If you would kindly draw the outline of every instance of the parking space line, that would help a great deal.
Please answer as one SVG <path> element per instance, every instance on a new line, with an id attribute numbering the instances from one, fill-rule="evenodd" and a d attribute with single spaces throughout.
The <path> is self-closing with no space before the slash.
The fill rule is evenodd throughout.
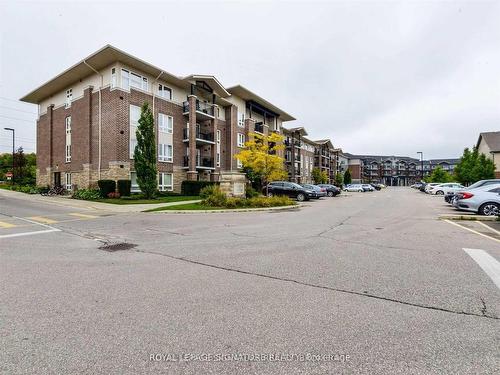
<path id="1" fill-rule="evenodd" d="M 497 230 L 487 225 L 480 221 L 477 221 L 477 223 L 478 223 L 489 230 L 499 235 L 500 235 L 500 231 Z"/>
<path id="2" fill-rule="evenodd" d="M 476 249 L 462 248 L 483 270 L 492 280 L 500 290 L 500 262 L 499 262 L 485 251 L 480 249 Z"/>
<path id="3" fill-rule="evenodd" d="M 450 224 L 454 225 L 471 232 L 483 237 L 490 239 L 497 242 L 500 242 L 500 240 L 495 238 L 479 232 L 474 230 L 475 229 L 468 228 L 452 221 L 447 219 L 444 220 L 444 221 Z"/>
<path id="4" fill-rule="evenodd" d="M 69 213 L 69 215 L 78 217 L 88 219 L 92 219 L 97 218 L 97 216 L 85 214 L 79 213 Z"/>
<path id="5" fill-rule="evenodd" d="M 45 217 L 39 216 L 32 216 L 34 217 L 29 217 L 27 218 L 38 223 L 49 224 L 53 224 L 58 222 L 58 221 L 50 219 Z"/>
<path id="6" fill-rule="evenodd" d="M 12 228 L 17 226 L 15 224 L 7 223 L 9 222 L 4 222 L 0 221 L 0 227 L 3 228 Z"/>

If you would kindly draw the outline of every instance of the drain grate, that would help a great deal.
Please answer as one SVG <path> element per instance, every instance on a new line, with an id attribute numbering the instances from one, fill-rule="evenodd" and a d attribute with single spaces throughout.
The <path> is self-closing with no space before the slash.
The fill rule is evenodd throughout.
<path id="1" fill-rule="evenodd" d="M 102 250 L 110 252 L 122 251 L 131 249 L 137 247 L 137 245 L 136 244 L 126 243 L 117 243 L 113 244 L 110 244 L 99 247 L 100 250 Z"/>

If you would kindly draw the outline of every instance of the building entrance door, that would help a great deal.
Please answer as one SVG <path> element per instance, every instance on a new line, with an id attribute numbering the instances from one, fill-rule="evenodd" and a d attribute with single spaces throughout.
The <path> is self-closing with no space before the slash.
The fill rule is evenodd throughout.
<path id="1" fill-rule="evenodd" d="M 54 172 L 54 186 L 56 187 L 60 187 L 61 185 L 61 172 Z"/>

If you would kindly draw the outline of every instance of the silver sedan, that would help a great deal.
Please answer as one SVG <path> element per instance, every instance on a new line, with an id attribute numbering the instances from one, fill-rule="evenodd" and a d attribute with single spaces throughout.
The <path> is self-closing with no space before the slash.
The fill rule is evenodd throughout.
<path id="1" fill-rule="evenodd" d="M 456 198 L 452 205 L 460 210 L 470 211 L 487 216 L 500 216 L 500 188 L 497 184 L 496 187 L 490 187 L 487 189 L 473 189 L 469 191 L 458 192 Z"/>

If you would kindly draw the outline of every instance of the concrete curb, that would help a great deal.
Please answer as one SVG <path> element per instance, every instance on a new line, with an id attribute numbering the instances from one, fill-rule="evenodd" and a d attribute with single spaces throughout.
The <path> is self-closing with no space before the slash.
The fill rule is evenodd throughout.
<path id="1" fill-rule="evenodd" d="M 497 217 L 495 216 L 470 215 L 440 215 L 439 214 L 438 219 L 443 220 L 455 220 L 460 221 L 458 220 L 467 221 L 497 221 Z"/>
<path id="2" fill-rule="evenodd" d="M 279 211 L 296 210 L 300 210 L 300 205 L 296 205 L 292 206 L 269 207 L 257 208 L 235 209 L 225 209 L 203 210 L 175 210 L 153 211 L 152 212 L 142 211 L 144 212 L 156 214 L 192 214 L 203 213 L 201 214 L 210 213 L 232 213 L 237 212 L 235 213 L 266 211 Z"/>

